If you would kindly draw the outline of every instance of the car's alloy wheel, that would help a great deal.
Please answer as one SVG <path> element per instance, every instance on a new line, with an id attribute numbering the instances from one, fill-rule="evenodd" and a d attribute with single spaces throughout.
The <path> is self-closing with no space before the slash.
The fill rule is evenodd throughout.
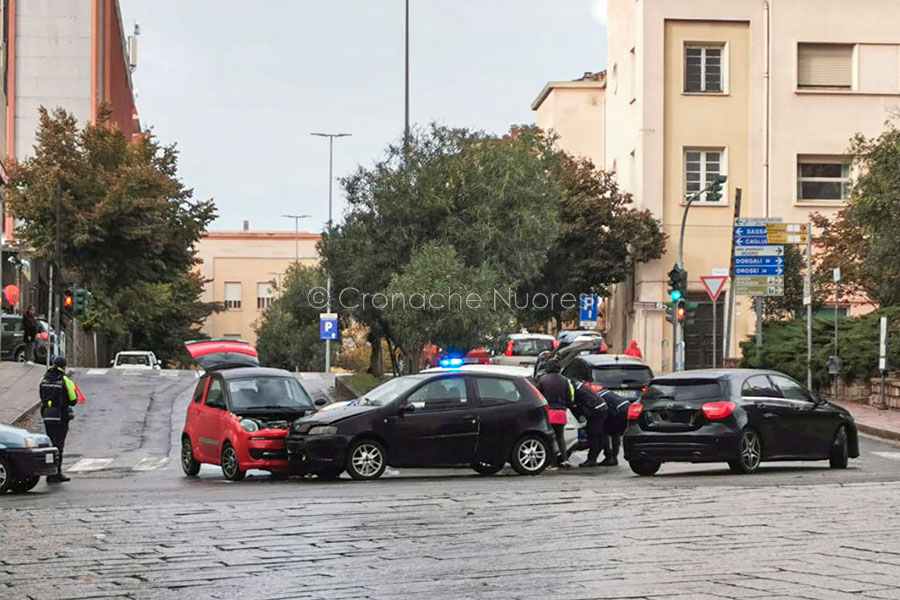
<path id="1" fill-rule="evenodd" d="M 181 459 L 181 464 L 185 475 L 193 477 L 199 473 L 201 466 L 199 462 L 194 459 L 192 448 L 192 443 L 188 437 L 184 437 L 182 440 Z"/>
<path id="2" fill-rule="evenodd" d="M 22 363 L 26 362 L 25 352 L 24 349 L 20 349 L 22 350 L 17 351 L 15 355 L 15 361 L 18 362 L 22 362 Z"/>
<path id="3" fill-rule="evenodd" d="M 503 463 L 496 464 L 480 463 L 476 463 L 471 467 L 479 474 L 488 476 L 493 475 L 501 471 L 504 465 Z"/>
<path id="4" fill-rule="evenodd" d="M 10 468 L 8 464 L 4 458 L 0 457 L 0 494 L 5 493 L 10 487 L 12 483 Z"/>
<path id="5" fill-rule="evenodd" d="M 359 480 L 369 480 L 376 479 L 382 475 L 386 467 L 386 454 L 383 447 L 379 443 L 372 440 L 362 440 L 355 443 L 352 447 L 348 456 L 347 471 L 352 478 Z"/>
<path id="6" fill-rule="evenodd" d="M 729 465 L 734 472 L 745 474 L 749 474 L 758 470 L 761 461 L 762 453 L 762 447 L 759 435 L 753 429 L 748 429 L 743 432 L 738 445 L 738 456 L 735 460 L 729 461 Z"/>
<path id="7" fill-rule="evenodd" d="M 847 434 L 847 430 L 845 426 L 840 426 L 835 435 L 834 441 L 830 449 L 829 460 L 831 468 L 835 468 L 842 469 L 848 467 L 849 453 Z"/>
<path id="8" fill-rule="evenodd" d="M 10 486 L 11 492 L 15 494 L 28 492 L 36 486 L 40 480 L 40 476 L 34 475 L 24 479 L 13 481 Z"/>
<path id="9" fill-rule="evenodd" d="M 661 466 L 660 462 L 652 460 L 643 460 L 639 459 L 635 460 L 629 461 L 629 465 L 633 472 L 641 476 L 651 476 L 657 473 Z"/>
<path id="10" fill-rule="evenodd" d="M 513 449 L 511 461 L 514 470 L 521 475 L 537 475 L 544 471 L 548 464 L 549 456 L 549 449 L 546 441 L 536 435 L 531 434 L 523 438 L 516 443 Z"/>
<path id="11" fill-rule="evenodd" d="M 226 443 L 223 448 L 221 460 L 221 465 L 224 477 L 232 481 L 239 481 L 245 478 L 246 472 L 240 469 L 236 452 L 230 443 Z"/>

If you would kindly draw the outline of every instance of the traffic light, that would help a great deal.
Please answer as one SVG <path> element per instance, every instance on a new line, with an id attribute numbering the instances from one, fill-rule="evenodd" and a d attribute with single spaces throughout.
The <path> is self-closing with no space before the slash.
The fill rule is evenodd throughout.
<path id="1" fill-rule="evenodd" d="M 70 289 L 65 289 L 62 300 L 62 309 L 67 313 L 71 313 L 73 309 L 74 301 L 73 294 Z"/>
<path id="2" fill-rule="evenodd" d="M 722 186 L 727 180 L 727 176 L 723 175 L 717 175 L 708 187 L 707 197 L 707 201 L 714 202 L 721 200 L 722 196 Z"/>
<path id="3" fill-rule="evenodd" d="M 682 302 L 680 299 L 678 300 L 664 303 L 666 307 L 666 321 L 674 324 L 677 316 L 679 312 L 683 312 Z"/>
<path id="4" fill-rule="evenodd" d="M 699 306 L 698 302 L 689 301 L 685 301 L 683 305 L 685 313 L 683 321 L 687 325 L 694 325 L 696 317 L 696 312 Z"/>
<path id="5" fill-rule="evenodd" d="M 669 286 L 669 297 L 672 302 L 679 302 L 683 297 L 687 287 L 687 272 L 676 264 L 673 267 L 668 274 L 669 278 L 668 284 Z"/>
<path id="6" fill-rule="evenodd" d="M 77 287 L 74 292 L 74 314 L 77 316 L 83 316 L 86 312 L 91 294 L 88 290 L 82 287 Z"/>
<path id="7" fill-rule="evenodd" d="M 679 303 L 676 310 L 676 316 L 679 323 L 684 323 L 686 314 L 685 308 L 683 304 Z"/>

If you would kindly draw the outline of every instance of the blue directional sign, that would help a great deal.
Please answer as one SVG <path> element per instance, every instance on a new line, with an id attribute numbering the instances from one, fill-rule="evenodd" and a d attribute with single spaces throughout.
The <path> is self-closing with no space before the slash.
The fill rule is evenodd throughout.
<path id="1" fill-rule="evenodd" d="M 735 276 L 783 276 L 784 272 L 783 266 L 760 266 L 748 267 L 735 265 Z"/>
<path id="2" fill-rule="evenodd" d="M 735 266 L 784 266 L 784 259 L 780 256 L 735 256 Z"/>
<path id="3" fill-rule="evenodd" d="M 769 245 L 768 239 L 765 235 L 761 237 L 735 237 L 734 243 L 735 247 L 754 246 L 765 246 Z"/>
<path id="4" fill-rule="evenodd" d="M 734 234 L 735 238 L 742 237 L 767 237 L 768 235 L 767 227 L 764 226 L 760 227 L 734 227 Z"/>
<path id="5" fill-rule="evenodd" d="M 596 324 L 598 319 L 600 299 L 599 296 L 582 294 L 580 298 L 580 321 L 583 323 L 591 323 Z"/>
<path id="6" fill-rule="evenodd" d="M 320 340 L 337 340 L 338 336 L 338 318 L 336 313 L 320 313 Z"/>

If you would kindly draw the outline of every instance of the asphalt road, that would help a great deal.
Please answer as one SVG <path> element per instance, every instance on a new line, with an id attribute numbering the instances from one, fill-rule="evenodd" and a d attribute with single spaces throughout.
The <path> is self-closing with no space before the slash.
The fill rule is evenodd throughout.
<path id="1" fill-rule="evenodd" d="M 820 463 L 768 465 L 754 476 L 735 476 L 719 465 L 665 465 L 655 478 L 638 478 L 624 465 L 617 468 L 575 469 L 525 479 L 506 471 L 492 478 L 469 471 L 401 470 L 377 482 L 296 480 L 278 481 L 254 472 L 244 482 L 226 482 L 217 467 L 205 466 L 196 480 L 183 477 L 178 462 L 178 441 L 195 375 L 191 373 L 125 375 L 99 371 L 79 374 L 78 381 L 88 398 L 72 426 L 66 463 L 74 481 L 55 487 L 42 483 L 30 494 L 0 498 L 0 598 L 66 599 L 83 598 L 515 598 L 900 598 L 900 448 L 864 438 L 861 457 L 841 472 Z"/>

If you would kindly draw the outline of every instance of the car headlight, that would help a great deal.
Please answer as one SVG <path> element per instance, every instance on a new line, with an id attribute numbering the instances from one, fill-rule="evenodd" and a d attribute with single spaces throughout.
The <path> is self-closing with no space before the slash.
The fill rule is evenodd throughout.
<path id="1" fill-rule="evenodd" d="M 240 423 L 242 427 L 246 432 L 251 433 L 255 432 L 259 430 L 259 426 L 257 422 L 251 419 L 241 419 Z"/>
<path id="2" fill-rule="evenodd" d="M 333 426 L 317 426 L 310 429 L 308 435 L 312 436 L 319 435 L 333 435 L 337 434 L 337 427 Z"/>
<path id="3" fill-rule="evenodd" d="M 24 437 L 24 446 L 26 449 L 30 448 L 34 448 L 38 446 L 37 442 L 34 438 L 30 437 L 26 437 L 25 439 Z"/>

